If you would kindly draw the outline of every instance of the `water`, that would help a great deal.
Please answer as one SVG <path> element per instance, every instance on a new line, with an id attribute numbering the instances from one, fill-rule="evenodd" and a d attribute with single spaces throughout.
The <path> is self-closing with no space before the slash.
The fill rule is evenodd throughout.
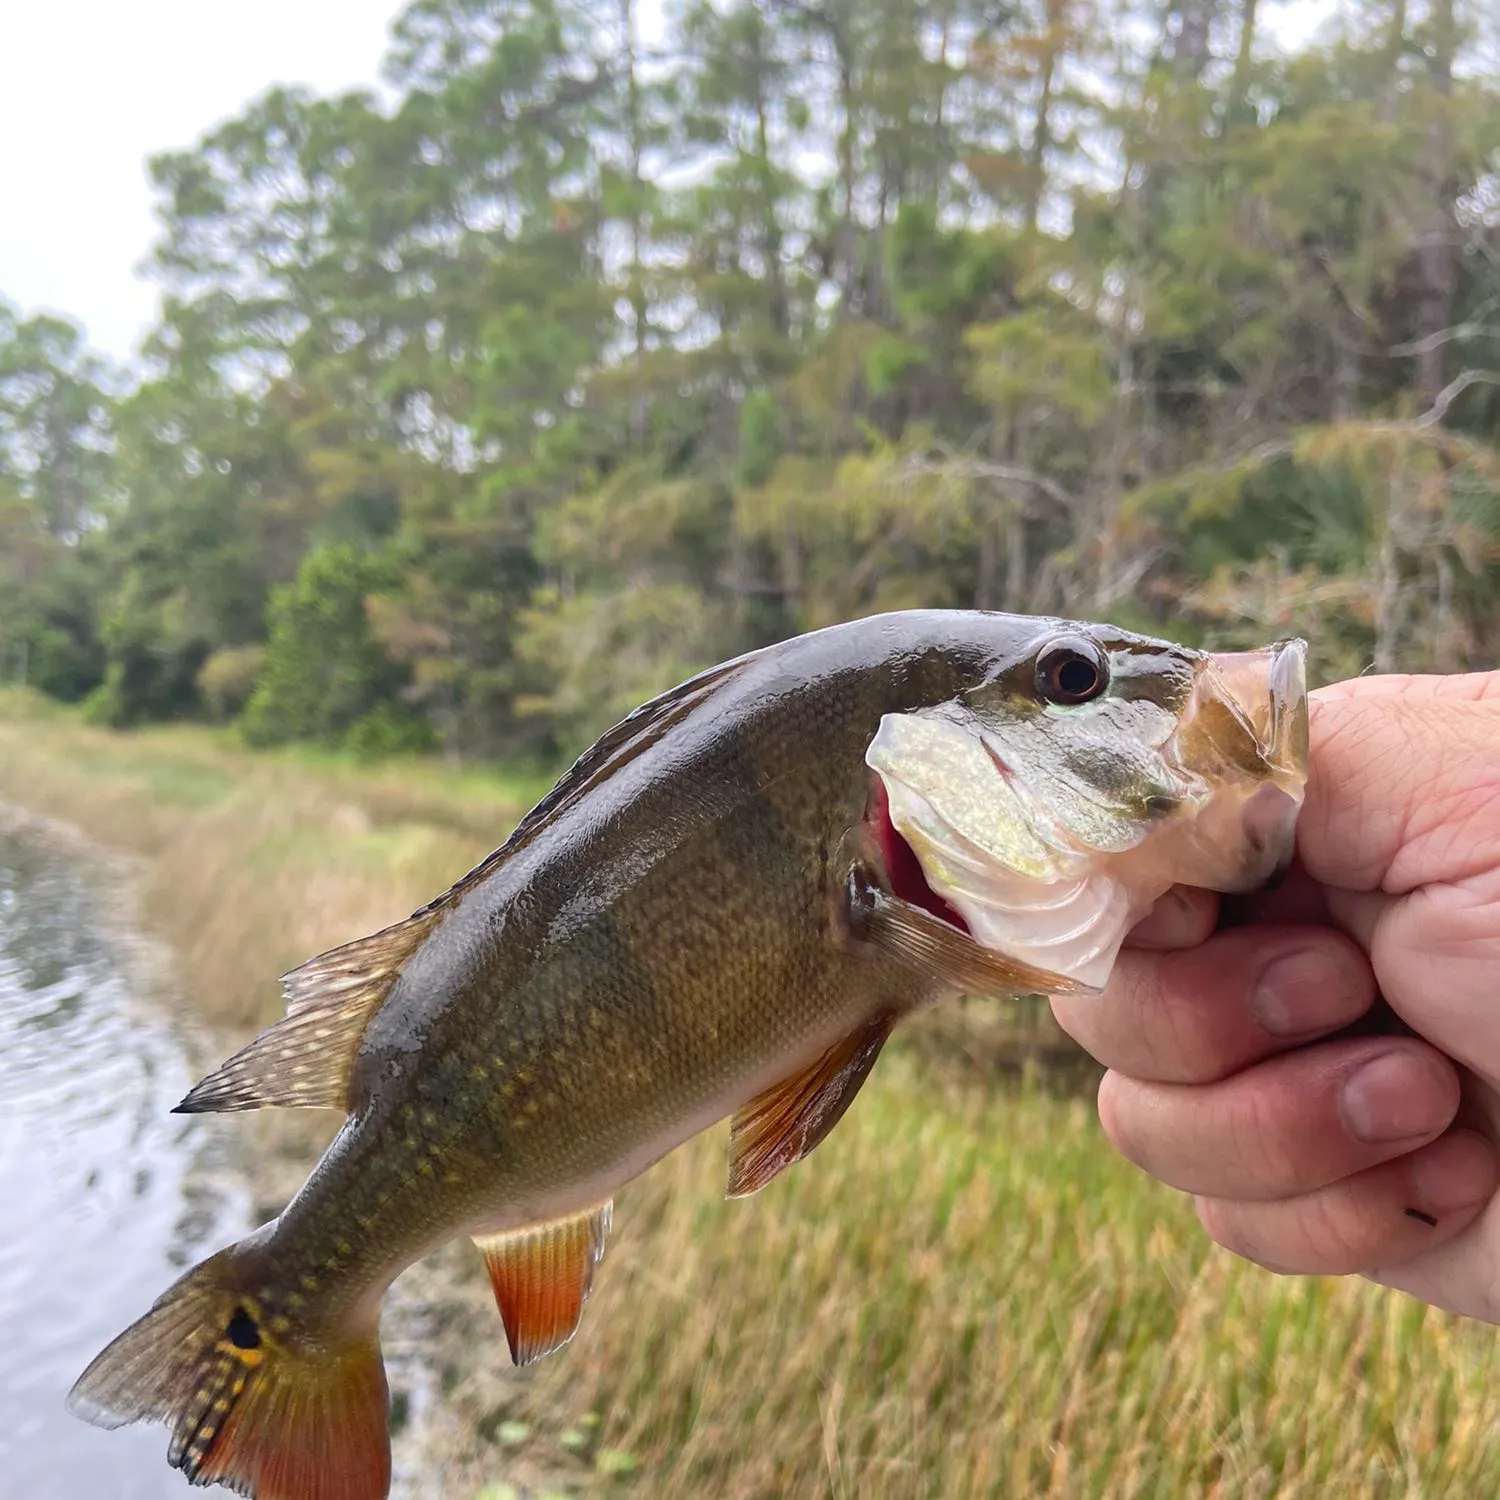
<path id="1" fill-rule="evenodd" d="M 64 1411 L 65 1392 L 90 1358 L 188 1265 L 249 1228 L 249 1194 L 202 1120 L 168 1113 L 194 1080 L 186 1038 L 152 990 L 145 950 L 118 921 L 118 877 L 50 833 L 0 827 L 0 1495 L 38 1500 L 179 1500 L 191 1492 L 165 1462 L 167 1432 L 157 1425 L 106 1432 L 89 1427 Z"/>

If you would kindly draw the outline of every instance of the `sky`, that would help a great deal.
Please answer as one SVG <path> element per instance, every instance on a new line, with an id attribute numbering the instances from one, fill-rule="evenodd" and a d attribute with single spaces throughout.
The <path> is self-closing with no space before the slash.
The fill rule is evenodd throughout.
<path id="1" fill-rule="evenodd" d="M 401 7 L 395 0 L 54 0 L 42 5 L 0 0 L 0 295 L 26 312 L 61 312 L 83 324 L 93 345 L 118 360 L 130 358 L 155 315 L 156 290 L 138 274 L 156 232 L 144 160 L 159 151 L 184 148 L 274 83 L 303 84 L 325 94 L 376 82 L 389 24 Z M 1337 0 L 1285 0 L 1267 10 L 1266 21 L 1285 46 L 1305 36 Z"/>
<path id="2" fill-rule="evenodd" d="M 64 312 L 85 326 L 94 345 L 118 358 L 129 355 L 154 317 L 156 290 L 135 274 L 156 232 L 144 159 L 161 150 L 189 147 L 204 131 L 234 114 L 273 82 L 302 83 L 326 94 L 375 82 L 390 20 L 400 7 L 392 0 L 50 0 L 47 4 L 0 0 L 0 294 L 27 312 Z"/>

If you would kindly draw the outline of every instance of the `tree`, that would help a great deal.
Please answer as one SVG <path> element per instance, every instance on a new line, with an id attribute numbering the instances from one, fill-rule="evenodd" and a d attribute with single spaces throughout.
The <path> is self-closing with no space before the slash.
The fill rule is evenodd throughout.
<path id="1" fill-rule="evenodd" d="M 1212 643 L 1302 629 L 1321 672 L 1493 663 L 1500 635 L 1500 368 L 1500 89 L 1480 10 L 1463 0 L 1358 0 L 1339 30 L 1283 57 L 1263 46 L 1255 0 L 1185 0 L 1151 13 L 1120 0 L 673 0 L 657 29 L 637 0 L 414 0 L 394 24 L 384 98 L 273 88 L 193 146 L 153 164 L 163 229 L 153 263 L 167 299 L 133 390 L 95 359 L 67 322 L 0 312 L 0 663 L 115 724 L 184 715 L 232 716 L 259 743 L 303 736 L 372 752 L 440 741 L 448 755 L 566 755 L 634 701 L 712 659 L 851 614 L 918 603 L 1097 615 Z"/>

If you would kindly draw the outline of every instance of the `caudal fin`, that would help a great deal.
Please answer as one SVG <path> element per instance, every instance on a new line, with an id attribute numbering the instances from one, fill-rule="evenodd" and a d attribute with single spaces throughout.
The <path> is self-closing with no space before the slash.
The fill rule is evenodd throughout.
<path id="1" fill-rule="evenodd" d="M 386 1500 L 390 1477 L 387 1388 L 376 1332 L 356 1344 L 301 1346 L 276 1335 L 263 1324 L 259 1303 L 247 1290 L 243 1251 L 233 1246 L 190 1271 L 96 1357 L 68 1395 L 69 1410 L 95 1425 L 111 1428 L 142 1420 L 160 1420 L 172 1428 L 168 1459 L 193 1484 L 219 1483 L 256 1500 Z"/>

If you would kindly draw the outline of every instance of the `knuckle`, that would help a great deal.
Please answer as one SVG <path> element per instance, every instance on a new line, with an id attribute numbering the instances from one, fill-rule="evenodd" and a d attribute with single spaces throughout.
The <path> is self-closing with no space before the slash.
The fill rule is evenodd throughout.
<path id="1" fill-rule="evenodd" d="M 1201 1225 L 1214 1242 L 1239 1257 L 1273 1271 L 1282 1269 L 1272 1258 L 1261 1235 L 1256 1232 L 1257 1224 L 1255 1214 L 1246 1212 L 1246 1205 L 1235 1201 L 1199 1195 L 1193 1202 Z"/>
<path id="2" fill-rule="evenodd" d="M 1158 1051 L 1162 1068 L 1171 1081 L 1187 1084 L 1202 1084 L 1220 1080 L 1232 1065 L 1232 1059 L 1226 1058 L 1211 1016 L 1200 1003 L 1203 988 L 1191 981 L 1200 967 L 1175 966 L 1160 985 L 1158 1015 L 1161 1044 Z"/>
<path id="3" fill-rule="evenodd" d="M 1226 1157 L 1238 1163 L 1244 1181 L 1259 1193 L 1272 1192 L 1279 1196 L 1298 1190 L 1298 1177 L 1307 1165 L 1306 1140 L 1289 1128 L 1285 1113 L 1285 1100 L 1279 1088 L 1261 1087 L 1259 1078 L 1246 1076 L 1223 1130 L 1232 1143 Z"/>

